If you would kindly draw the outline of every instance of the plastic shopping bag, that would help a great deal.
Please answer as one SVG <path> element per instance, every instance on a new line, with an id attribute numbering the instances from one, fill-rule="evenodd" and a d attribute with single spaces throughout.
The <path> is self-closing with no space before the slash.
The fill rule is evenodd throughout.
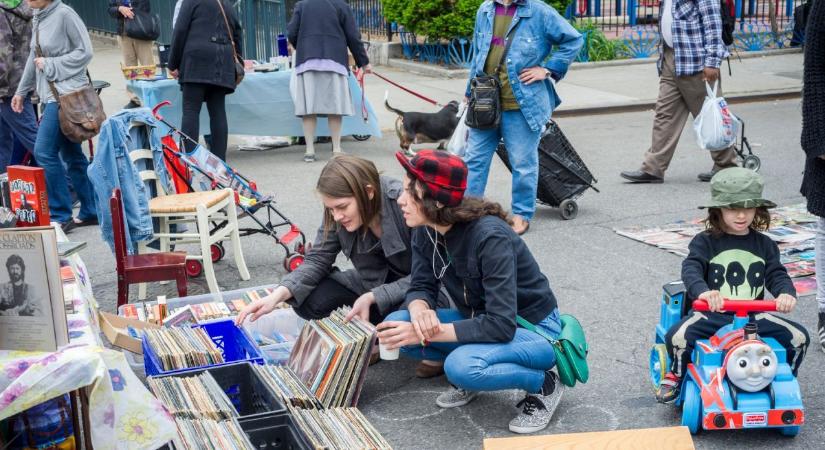
<path id="1" fill-rule="evenodd" d="M 289 91 L 294 103 L 296 103 L 298 86 L 297 85 L 296 62 L 296 58 L 297 50 L 293 50 L 291 57 L 291 71 L 289 83 Z"/>
<path id="2" fill-rule="evenodd" d="M 727 104 L 723 97 L 717 97 L 717 90 L 718 82 L 715 82 L 713 88 L 706 82 L 707 96 L 704 101 L 700 114 L 694 119 L 694 129 L 698 146 L 704 150 L 717 151 L 726 149 L 735 143 L 739 130 L 739 120 L 731 113 Z"/>
<path id="3" fill-rule="evenodd" d="M 457 126 L 452 135 L 452 136 L 447 145 L 447 149 L 450 153 L 463 158 L 466 151 L 469 133 L 469 128 L 465 122 L 467 107 L 467 103 L 462 103 L 458 112 L 460 119 Z"/>

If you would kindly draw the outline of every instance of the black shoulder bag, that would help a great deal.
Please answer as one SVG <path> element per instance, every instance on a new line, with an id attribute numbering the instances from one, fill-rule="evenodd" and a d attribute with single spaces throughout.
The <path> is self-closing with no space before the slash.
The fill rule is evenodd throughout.
<path id="1" fill-rule="evenodd" d="M 504 65 L 505 60 L 513 40 L 512 38 L 506 38 L 506 43 L 504 51 L 494 73 L 490 75 L 483 72 L 479 73 L 471 80 L 470 85 L 471 92 L 465 122 L 468 127 L 476 129 L 493 129 L 499 127 L 502 110 L 500 97 L 501 93 L 501 82 L 499 78 L 499 74 Z M 518 21 L 509 34 L 514 37 Z"/>

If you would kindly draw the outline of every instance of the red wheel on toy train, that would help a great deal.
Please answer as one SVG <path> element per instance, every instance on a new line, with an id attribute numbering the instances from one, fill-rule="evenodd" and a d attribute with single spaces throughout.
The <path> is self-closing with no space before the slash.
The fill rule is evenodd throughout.
<path id="1" fill-rule="evenodd" d="M 211 258 L 213 263 L 220 261 L 225 255 L 225 249 L 221 243 L 217 243 L 210 246 L 211 254 Z"/>
<path id="2" fill-rule="evenodd" d="M 201 262 L 197 260 L 187 260 L 185 267 L 187 275 L 191 278 L 200 276 L 203 272 L 203 266 Z"/>
<path id="3" fill-rule="evenodd" d="M 293 272 L 296 269 L 304 262 L 304 255 L 300 254 L 292 254 L 284 259 L 284 266 L 285 270 L 289 273 Z"/>

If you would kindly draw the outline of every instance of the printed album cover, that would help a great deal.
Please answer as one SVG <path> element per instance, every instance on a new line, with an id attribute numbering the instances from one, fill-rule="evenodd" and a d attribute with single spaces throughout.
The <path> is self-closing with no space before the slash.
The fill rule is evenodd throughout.
<path id="1" fill-rule="evenodd" d="M 69 343 L 55 231 L 51 228 L 44 227 L 39 229 L 29 228 L 8 229 L 0 230 L 0 260 L 4 265 L 6 271 L 0 270 L 0 350 L 56 351 L 59 346 Z"/>

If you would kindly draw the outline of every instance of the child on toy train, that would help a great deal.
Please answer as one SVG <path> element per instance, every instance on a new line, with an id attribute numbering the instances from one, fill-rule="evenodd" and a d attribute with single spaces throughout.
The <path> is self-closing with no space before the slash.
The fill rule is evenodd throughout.
<path id="1" fill-rule="evenodd" d="M 777 206 L 772 202 L 762 198 L 763 178 L 755 172 L 744 168 L 730 168 L 719 171 L 711 181 L 711 203 L 700 208 L 708 208 L 705 231 L 695 236 L 689 246 L 689 254 L 682 266 L 682 278 L 689 298 L 707 300 L 711 312 L 691 311 L 668 331 L 665 341 L 672 363 L 671 370 L 661 382 L 656 392 L 657 401 L 668 404 L 679 397 L 681 380 L 685 373 L 697 340 L 710 338 L 717 330 L 733 321 L 733 314 L 720 311 L 724 299 L 745 300 L 763 299 L 767 290 L 776 298 L 777 311 L 790 314 L 796 303 L 796 292 L 788 273 L 780 261 L 779 249 L 771 239 L 759 232 L 769 229 L 770 215 L 767 209 Z M 787 351 L 788 362 L 795 376 L 809 343 L 809 336 L 802 325 L 769 313 L 757 313 L 750 319 L 758 325 L 758 334 L 763 337 L 774 337 Z"/>

